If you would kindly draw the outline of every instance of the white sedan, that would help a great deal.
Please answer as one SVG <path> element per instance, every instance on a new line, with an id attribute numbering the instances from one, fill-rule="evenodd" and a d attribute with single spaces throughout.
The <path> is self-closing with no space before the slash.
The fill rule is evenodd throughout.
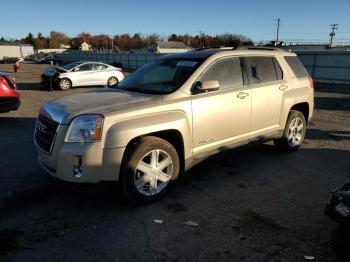
<path id="1" fill-rule="evenodd" d="M 57 68 L 50 67 L 46 69 L 42 76 L 41 82 L 43 86 L 53 85 L 57 85 L 58 88 L 62 90 L 66 90 L 76 86 L 94 86 L 99 85 L 106 86 L 112 86 L 117 84 L 124 79 L 124 76 L 121 69 L 114 67 L 110 65 L 99 62 L 75 62 L 61 67 L 55 67 Z"/>

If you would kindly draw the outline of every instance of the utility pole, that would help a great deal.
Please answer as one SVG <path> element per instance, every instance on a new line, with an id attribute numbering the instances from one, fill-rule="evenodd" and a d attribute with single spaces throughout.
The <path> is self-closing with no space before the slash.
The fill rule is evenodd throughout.
<path id="1" fill-rule="evenodd" d="M 112 52 L 113 54 L 114 46 L 114 35 L 111 35 L 111 42 L 112 48 L 111 46 Z"/>
<path id="2" fill-rule="evenodd" d="M 203 32 L 202 31 L 198 31 L 199 33 L 199 47 L 201 50 L 202 46 L 202 36 Z"/>
<path id="3" fill-rule="evenodd" d="M 279 45 L 278 44 L 279 38 L 279 32 L 281 20 L 279 17 L 277 20 L 277 26 L 276 35 L 276 39 L 275 46 Z"/>
<path id="4" fill-rule="evenodd" d="M 335 35 L 335 30 L 339 29 L 338 28 L 338 26 L 337 28 L 338 24 L 331 24 L 330 26 L 332 31 L 331 31 L 329 35 L 330 37 L 330 42 L 329 46 L 331 47 L 332 46 L 333 38 Z"/>

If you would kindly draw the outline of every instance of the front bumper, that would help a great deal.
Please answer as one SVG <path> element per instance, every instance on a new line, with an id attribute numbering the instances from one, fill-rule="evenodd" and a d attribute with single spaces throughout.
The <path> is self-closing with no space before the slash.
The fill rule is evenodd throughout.
<path id="1" fill-rule="evenodd" d="M 41 84 L 42 88 L 56 88 L 58 85 L 58 79 L 56 75 L 52 76 L 48 76 L 44 74 L 42 74 L 41 77 Z"/>
<path id="2" fill-rule="evenodd" d="M 0 99 L 0 113 L 5 113 L 10 111 L 14 111 L 18 109 L 21 103 L 19 99 L 15 98 L 11 98 L 7 99 Z"/>
<path id="3" fill-rule="evenodd" d="M 46 172 L 58 179 L 70 182 L 83 183 L 96 183 L 102 181 L 115 181 L 119 180 L 119 173 L 125 148 L 102 148 L 100 142 L 92 143 L 65 143 L 64 138 L 65 132 L 67 128 L 60 126 L 60 129 L 56 137 L 51 154 L 44 152 L 38 147 L 38 158 L 39 162 Z M 79 175 L 74 171 L 80 170 Z"/>

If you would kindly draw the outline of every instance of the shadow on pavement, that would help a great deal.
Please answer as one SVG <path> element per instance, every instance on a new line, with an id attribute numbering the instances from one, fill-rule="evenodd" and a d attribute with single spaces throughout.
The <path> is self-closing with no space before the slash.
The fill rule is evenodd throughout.
<path id="1" fill-rule="evenodd" d="M 315 102 L 315 109 L 329 110 L 333 110 L 350 111 L 350 98 L 327 97 L 326 97 L 316 97 L 314 98 Z"/>
<path id="2" fill-rule="evenodd" d="M 308 129 L 306 135 L 306 139 L 314 139 L 321 140 L 319 139 L 326 140 L 333 140 L 337 141 L 344 140 L 350 140 L 350 131 L 326 131 L 318 129 Z"/>
<path id="3" fill-rule="evenodd" d="M 40 83 L 17 83 L 17 89 L 20 90 L 42 90 Z"/>

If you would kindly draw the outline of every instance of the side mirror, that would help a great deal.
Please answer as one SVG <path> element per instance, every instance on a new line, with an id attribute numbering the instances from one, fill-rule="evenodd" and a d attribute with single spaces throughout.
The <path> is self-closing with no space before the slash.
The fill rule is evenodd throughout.
<path id="1" fill-rule="evenodd" d="M 197 93 L 206 93 L 211 91 L 215 91 L 219 89 L 219 82 L 216 80 L 206 80 L 202 82 L 200 81 L 196 82 L 194 86 L 194 91 L 195 89 Z"/>
<path id="2" fill-rule="evenodd" d="M 77 67 L 72 70 L 75 72 L 76 72 L 80 70 L 80 69 L 81 68 Z"/>

